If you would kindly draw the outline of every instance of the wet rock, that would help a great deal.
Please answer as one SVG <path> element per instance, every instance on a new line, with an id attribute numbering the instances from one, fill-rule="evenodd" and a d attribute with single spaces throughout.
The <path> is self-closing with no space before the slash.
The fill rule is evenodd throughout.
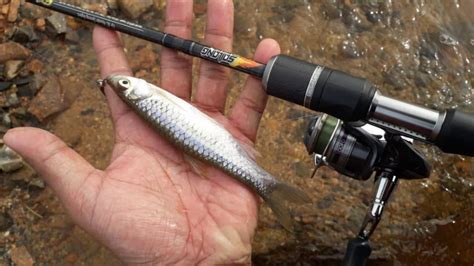
<path id="1" fill-rule="evenodd" d="M 369 30 L 372 25 L 371 24 L 367 19 L 366 17 L 359 8 L 349 9 L 351 8 L 345 8 L 343 12 L 344 23 L 345 23 L 348 28 L 358 31 L 365 31 Z"/>
<path id="2" fill-rule="evenodd" d="M 65 39 L 67 41 L 71 43 L 75 44 L 79 43 L 80 39 L 80 37 L 78 33 L 76 33 L 78 32 L 68 28 L 66 32 Z"/>
<path id="3" fill-rule="evenodd" d="M 16 106 L 20 104 L 20 101 L 16 92 L 12 91 L 5 97 L 2 97 L 2 100 L 0 106 L 4 108 L 7 108 Z"/>
<path id="4" fill-rule="evenodd" d="M 52 76 L 43 87 L 37 95 L 32 101 L 28 111 L 41 121 L 45 120 L 49 117 L 65 110 L 70 107 L 70 106 L 81 92 L 83 87 L 80 83 L 70 78 L 64 78 L 60 80 L 56 76 Z"/>
<path id="5" fill-rule="evenodd" d="M 33 27 L 30 25 L 20 27 L 16 27 L 13 32 L 11 38 L 14 42 L 22 43 L 35 42 L 39 40 L 38 37 L 34 31 Z"/>
<path id="6" fill-rule="evenodd" d="M 321 5 L 321 9 L 324 15 L 329 19 L 337 19 L 341 17 L 342 15 L 342 8 L 340 5 L 338 0 L 327 0 Z"/>
<path id="7" fill-rule="evenodd" d="M 46 31 L 50 36 L 55 37 L 62 34 L 65 34 L 67 30 L 67 21 L 65 15 L 59 13 L 55 11 L 52 15 L 46 18 Z"/>
<path id="8" fill-rule="evenodd" d="M 13 42 L 8 42 L 6 43 L 0 44 L 0 64 L 2 64 L 10 60 L 24 60 L 28 58 L 31 54 L 30 50 L 17 43 Z"/>
<path id="9" fill-rule="evenodd" d="M 446 45 L 451 46 L 455 46 L 459 44 L 460 43 L 451 36 L 447 34 L 443 33 L 441 33 L 439 37 L 439 42 Z"/>
<path id="10" fill-rule="evenodd" d="M 101 14 L 106 15 L 108 10 L 108 7 L 106 3 L 102 3 L 98 2 L 100 3 L 81 3 L 81 7 L 87 10 L 93 11 Z M 135 1 L 138 2 L 140 1 Z"/>
<path id="11" fill-rule="evenodd" d="M 0 82 L 0 91 L 4 91 L 9 89 L 13 84 L 12 82 Z"/>
<path id="12" fill-rule="evenodd" d="M 10 22 L 14 22 L 17 20 L 19 8 L 21 3 L 21 0 L 11 0 L 10 2 L 9 11 L 7 19 Z"/>
<path id="13" fill-rule="evenodd" d="M 127 16 L 131 18 L 136 19 L 149 9 L 154 5 L 153 0 L 144 0 L 140 1 L 130 0 L 118 0 L 118 5 L 121 11 Z"/>
<path id="14" fill-rule="evenodd" d="M 37 74 L 35 73 L 40 73 L 44 68 L 44 67 L 43 63 L 39 60 L 38 59 L 34 59 L 30 61 L 25 67 L 28 71 Z"/>
<path id="15" fill-rule="evenodd" d="M 119 5 L 118 7 L 118 1 L 116 0 L 107 0 L 106 3 L 107 1 L 107 6 L 111 9 L 118 9 Z"/>
<path id="16" fill-rule="evenodd" d="M 23 164 L 23 159 L 15 152 L 11 149 L 5 145 L 3 145 L 0 149 L 0 170 L 6 173 L 13 172 L 23 167 L 24 163 Z"/>
<path id="17" fill-rule="evenodd" d="M 5 63 L 5 65 L 4 74 L 6 79 L 9 80 L 11 80 L 15 78 L 18 74 L 20 70 L 24 64 L 24 61 L 20 60 L 10 60 Z"/>
<path id="18" fill-rule="evenodd" d="M 388 71 L 384 76 L 386 84 L 387 83 L 391 85 L 396 89 L 399 90 L 403 90 L 407 88 L 408 87 L 405 72 L 401 69 L 397 67 L 396 67 Z"/>
<path id="19" fill-rule="evenodd" d="M 8 230 L 13 224 L 13 222 L 11 218 L 8 214 L 9 213 L 0 213 L 0 231 L 3 231 L 1 232 Z"/>
<path id="20" fill-rule="evenodd" d="M 370 10 L 371 11 L 367 11 L 366 14 L 367 20 L 373 23 L 375 23 L 379 22 L 382 18 L 382 14 L 378 11 Z"/>
<path id="21" fill-rule="evenodd" d="M 6 128 L 11 128 L 12 122 L 9 114 L 8 113 L 4 113 L 6 114 L 3 114 L 1 121 L 2 125 Z"/>
<path id="22" fill-rule="evenodd" d="M 353 40 L 344 40 L 341 44 L 341 50 L 344 55 L 349 58 L 357 58 L 361 56 L 362 54 L 359 50 L 356 44 Z"/>
<path id="23" fill-rule="evenodd" d="M 21 247 L 16 247 L 12 248 L 9 252 L 11 259 L 16 265 L 21 266 L 30 266 L 34 265 L 34 261 L 28 251 L 24 246 L 19 246 Z"/>
<path id="24" fill-rule="evenodd" d="M 46 29 L 46 20 L 44 18 L 40 18 L 38 19 L 37 19 L 35 24 L 35 28 L 40 31 L 45 31 Z"/>

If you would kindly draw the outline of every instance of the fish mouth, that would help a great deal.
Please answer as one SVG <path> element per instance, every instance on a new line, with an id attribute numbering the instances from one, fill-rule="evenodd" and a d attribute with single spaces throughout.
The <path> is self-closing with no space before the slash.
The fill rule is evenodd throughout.
<path id="1" fill-rule="evenodd" d="M 130 84 L 130 82 L 125 76 L 117 75 L 110 75 L 104 80 L 107 85 L 108 85 L 115 90 L 124 90 L 128 88 Z"/>

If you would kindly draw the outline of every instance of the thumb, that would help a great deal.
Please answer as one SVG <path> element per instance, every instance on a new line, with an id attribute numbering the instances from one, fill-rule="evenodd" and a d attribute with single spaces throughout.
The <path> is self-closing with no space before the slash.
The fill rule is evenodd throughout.
<path id="1" fill-rule="evenodd" d="M 101 172 L 93 167 L 82 157 L 69 147 L 57 137 L 46 131 L 34 128 L 16 128 L 10 130 L 5 134 L 4 139 L 5 144 L 22 156 L 26 162 L 30 164 L 45 180 L 54 190 L 74 218 L 80 218 L 75 215 L 86 215 L 89 213 L 77 213 L 80 212 L 87 212 L 93 204 L 93 202 L 98 192 L 97 190 L 101 181 Z"/>

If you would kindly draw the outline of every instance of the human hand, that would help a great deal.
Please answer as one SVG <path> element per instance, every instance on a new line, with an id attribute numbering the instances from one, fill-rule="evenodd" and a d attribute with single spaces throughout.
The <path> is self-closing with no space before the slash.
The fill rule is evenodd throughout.
<path id="1" fill-rule="evenodd" d="M 19 128 L 11 130 L 4 136 L 5 143 L 20 154 L 47 182 L 55 191 L 76 223 L 108 247 L 126 263 L 198 264 L 250 263 L 251 243 L 257 220 L 258 197 L 248 188 L 211 166 L 204 170 L 206 177 L 200 176 L 194 172 L 182 153 L 159 136 L 125 105 L 108 86 L 105 90 L 115 128 L 115 144 L 110 165 L 103 171 L 96 169 L 54 135 L 42 130 L 30 128 Z M 258 80 L 249 78 L 229 117 L 224 117 L 223 112 L 226 100 L 229 69 L 202 61 L 194 104 L 224 125 L 241 141 L 253 144 L 260 119 L 266 103 L 266 95 Z M 190 100 L 192 80 L 192 64 L 190 58 L 164 48 L 161 55 L 161 86 L 182 98 Z M 205 44 L 230 52 L 232 47 L 233 25 L 233 5 L 231 0 L 209 0 Z M 103 77 L 113 74 L 132 75 L 117 34 L 97 27 L 94 31 L 94 44 Z M 180 1 L 169 1 L 167 5 L 165 31 L 184 38 L 191 38 L 192 20 L 192 0 Z M 279 45 L 273 40 L 263 40 L 257 48 L 255 59 L 263 63 L 279 52 Z"/>

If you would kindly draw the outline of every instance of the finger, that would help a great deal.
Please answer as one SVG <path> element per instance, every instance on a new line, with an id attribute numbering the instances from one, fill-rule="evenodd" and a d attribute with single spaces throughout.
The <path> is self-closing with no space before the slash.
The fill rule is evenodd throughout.
<path id="1" fill-rule="evenodd" d="M 268 97 L 262 86 L 261 81 L 250 76 L 247 80 L 242 92 L 235 104 L 231 112 L 230 119 L 237 128 L 251 140 L 255 141 L 257 131 Z M 265 39 L 258 45 L 254 59 L 257 61 L 266 63 L 271 57 L 280 53 L 280 48 L 278 43 L 272 39 Z"/>
<path id="2" fill-rule="evenodd" d="M 215 109 L 224 112 L 227 95 L 227 88 L 229 72 L 228 68 L 212 63 L 205 61 L 201 61 L 200 69 L 200 73 L 195 100 L 198 105 L 211 109 Z M 231 52 L 232 48 L 234 7 L 231 0 L 208 0 L 208 9 L 207 26 L 205 34 L 205 43 L 212 47 L 220 49 L 224 51 Z"/>
<path id="3" fill-rule="evenodd" d="M 192 84 L 192 59 L 188 56 L 181 54 L 174 50 L 166 48 L 163 48 L 161 54 L 161 86 L 177 96 L 187 100 L 190 99 Z M 187 39 L 191 39 L 192 30 L 193 8 L 193 0 L 176 0 L 174 1 L 167 1 L 165 27 L 165 32 Z"/>
<path id="4" fill-rule="evenodd" d="M 133 74 L 129 66 L 125 55 L 123 46 L 118 34 L 116 32 L 100 27 L 95 27 L 93 33 L 93 43 L 100 68 L 102 79 L 113 74 L 118 74 L 132 76 Z M 129 110 L 125 103 L 117 96 L 109 86 L 106 86 L 105 91 L 112 117 L 115 122 L 124 114 Z"/>
<path id="5" fill-rule="evenodd" d="M 89 215 L 98 191 L 95 189 L 101 186 L 96 185 L 101 182 L 101 172 L 93 167 L 82 157 L 70 148 L 61 140 L 49 132 L 40 129 L 32 128 L 17 128 L 8 131 L 4 137 L 5 144 L 22 156 L 45 180 L 53 189 L 75 219 L 80 219 L 80 215 Z"/>

